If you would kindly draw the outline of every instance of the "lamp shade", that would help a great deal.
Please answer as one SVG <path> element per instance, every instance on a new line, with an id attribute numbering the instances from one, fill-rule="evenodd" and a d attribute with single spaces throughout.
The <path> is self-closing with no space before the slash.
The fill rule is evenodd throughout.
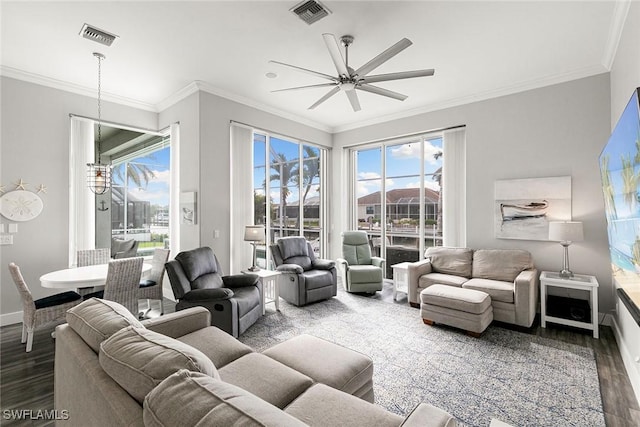
<path id="1" fill-rule="evenodd" d="M 583 223 L 576 221 L 553 221 L 549 223 L 549 240 L 553 241 L 568 242 L 575 242 L 583 240 Z"/>
<path id="2" fill-rule="evenodd" d="M 246 226 L 245 225 L 244 241 L 265 241 L 265 227 L 262 225 L 250 225 Z"/>

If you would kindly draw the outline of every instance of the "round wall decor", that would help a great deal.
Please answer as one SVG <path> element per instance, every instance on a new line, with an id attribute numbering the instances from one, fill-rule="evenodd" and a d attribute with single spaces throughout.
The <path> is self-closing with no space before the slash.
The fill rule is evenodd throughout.
<path id="1" fill-rule="evenodd" d="M 20 222 L 32 220 L 38 216 L 43 211 L 43 200 L 35 193 L 24 190 L 16 190 L 7 193 L 0 197 L 0 214 L 10 220 Z"/>

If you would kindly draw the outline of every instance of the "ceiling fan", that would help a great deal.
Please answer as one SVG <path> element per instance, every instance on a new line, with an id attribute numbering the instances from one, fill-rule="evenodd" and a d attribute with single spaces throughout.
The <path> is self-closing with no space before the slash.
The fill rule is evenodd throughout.
<path id="1" fill-rule="evenodd" d="M 430 69 L 410 71 L 373 75 L 367 75 L 372 71 L 411 45 L 410 39 L 404 38 L 362 66 L 355 70 L 348 65 L 348 49 L 354 40 L 353 36 L 345 35 L 340 38 L 341 42 L 345 49 L 345 59 L 342 55 L 334 34 L 324 33 L 323 38 L 339 75 L 333 76 L 273 60 L 269 62 L 313 75 L 330 81 L 329 83 L 325 83 L 275 90 L 271 92 L 277 92 L 324 87 L 333 87 L 330 91 L 308 108 L 313 109 L 340 91 L 344 91 L 348 98 L 354 111 L 362 110 L 356 91 L 359 90 L 396 99 L 402 101 L 408 97 L 399 93 L 372 85 L 372 83 L 434 75 L 434 69 Z"/>

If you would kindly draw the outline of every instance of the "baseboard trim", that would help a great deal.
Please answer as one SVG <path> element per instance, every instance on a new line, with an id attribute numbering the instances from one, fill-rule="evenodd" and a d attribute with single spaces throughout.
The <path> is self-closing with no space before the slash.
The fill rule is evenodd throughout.
<path id="1" fill-rule="evenodd" d="M 23 318 L 23 312 L 21 311 L 17 311 L 19 312 L 7 313 L 0 315 L 0 326 L 12 325 L 13 324 L 21 323 Z"/>
<path id="2" fill-rule="evenodd" d="M 638 402 L 640 402 L 640 376 L 635 368 L 636 363 L 633 359 L 624 341 L 618 324 L 615 317 L 611 315 L 612 327 L 626 371 Z"/>

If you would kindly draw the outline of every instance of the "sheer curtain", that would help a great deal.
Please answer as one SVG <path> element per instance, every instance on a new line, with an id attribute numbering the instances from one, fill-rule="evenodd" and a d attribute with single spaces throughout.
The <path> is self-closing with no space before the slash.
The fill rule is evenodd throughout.
<path id="1" fill-rule="evenodd" d="M 94 124 L 93 120 L 76 117 L 70 117 L 70 151 L 69 208 L 69 267 L 76 266 L 76 254 L 78 250 L 95 249 L 95 196 L 89 189 L 86 183 L 87 163 L 94 163 Z"/>
<path id="2" fill-rule="evenodd" d="M 236 273 L 252 265 L 252 251 L 249 243 L 244 241 L 244 231 L 245 225 L 254 225 L 253 174 L 253 130 L 246 126 L 231 122 L 230 136 L 231 172 L 230 206 L 232 206 L 230 230 L 230 271 Z"/>
<path id="3" fill-rule="evenodd" d="M 180 182 L 179 176 L 180 152 L 180 134 L 179 123 L 174 123 L 170 125 L 170 182 L 169 221 L 170 219 L 169 241 L 170 257 L 172 258 L 180 252 L 180 211 L 179 204 Z"/>
<path id="4" fill-rule="evenodd" d="M 466 247 L 466 134 L 465 127 L 445 131 L 443 137 L 443 148 L 444 154 L 443 158 L 442 197 L 444 219 L 443 224 L 443 245 L 453 247 Z"/>

